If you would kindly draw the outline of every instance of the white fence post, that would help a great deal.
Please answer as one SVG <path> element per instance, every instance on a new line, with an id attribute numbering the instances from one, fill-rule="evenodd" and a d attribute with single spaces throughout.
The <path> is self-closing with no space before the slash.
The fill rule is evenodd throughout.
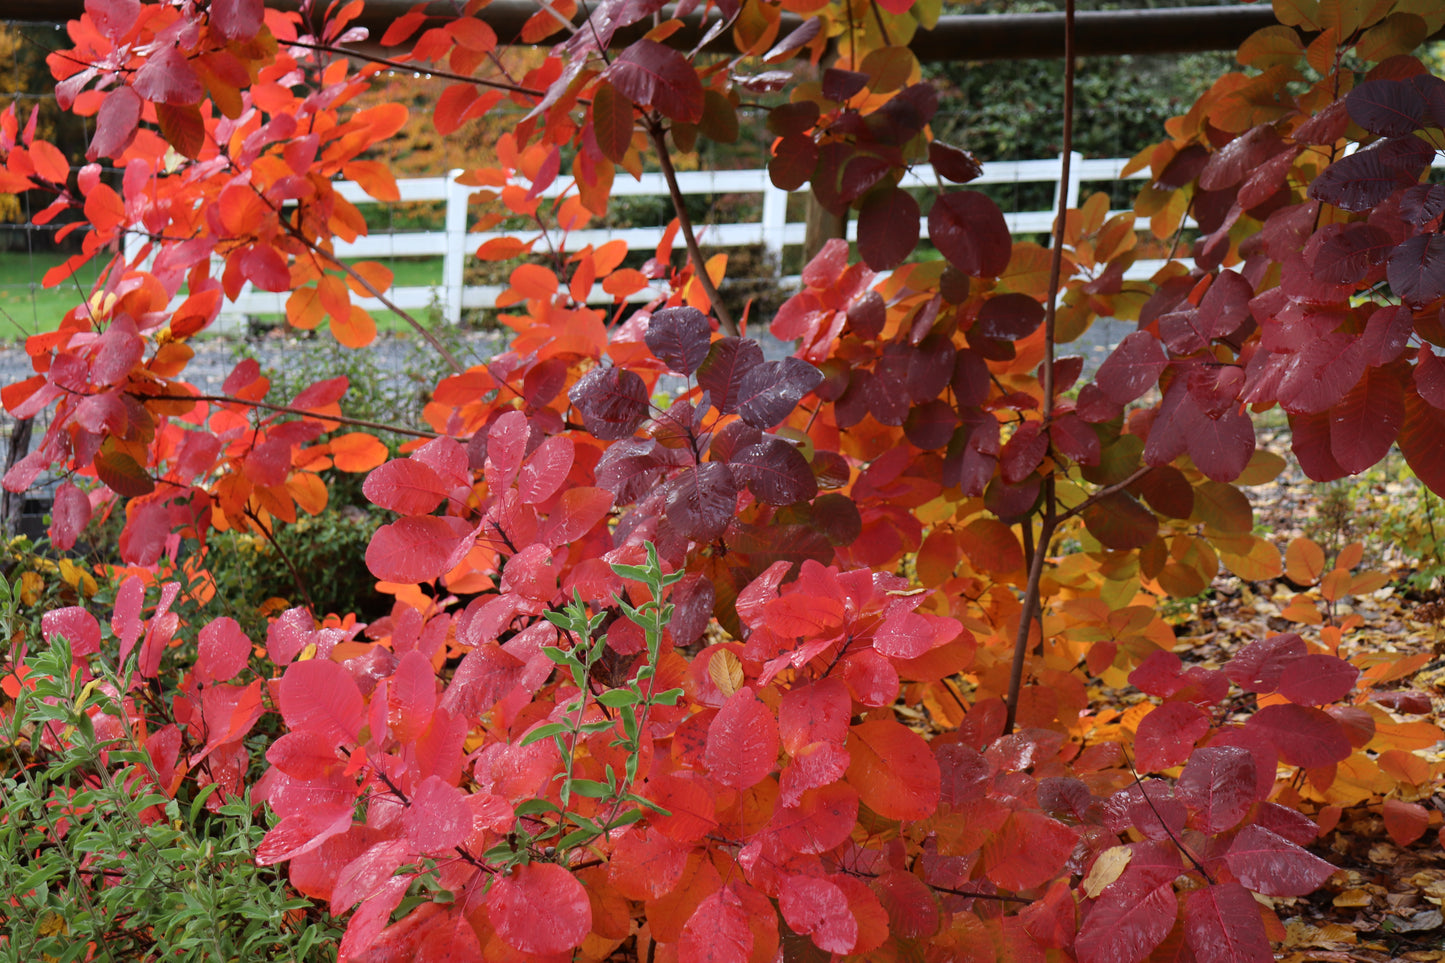
<path id="1" fill-rule="evenodd" d="M 468 210 L 469 189 L 456 180 L 464 173 L 461 169 L 452 169 L 447 174 L 445 227 L 446 237 L 446 251 L 444 257 L 443 284 L 443 310 L 445 319 L 452 324 L 460 324 L 461 318 Z"/>
<path id="2" fill-rule="evenodd" d="M 781 266 L 786 237 L 788 192 L 774 186 L 768 173 L 763 170 L 762 177 L 763 183 L 762 231 L 763 245 L 777 263 Z"/>

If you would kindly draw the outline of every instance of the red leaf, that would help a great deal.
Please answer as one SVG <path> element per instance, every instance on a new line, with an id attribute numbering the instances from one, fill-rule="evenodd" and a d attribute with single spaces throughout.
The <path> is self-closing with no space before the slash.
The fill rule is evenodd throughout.
<path id="1" fill-rule="evenodd" d="M 604 488 L 583 487 L 564 492 L 557 507 L 541 528 L 537 537 L 541 543 L 551 546 L 561 546 L 580 538 L 600 522 L 607 518 L 614 504 L 614 495 Z"/>
<path id="2" fill-rule="evenodd" d="M 1112 887 L 1089 907 L 1074 946 L 1078 963 L 1139 963 L 1173 930 L 1178 911 L 1172 880 L 1142 891 L 1124 887 Z"/>
<path id="3" fill-rule="evenodd" d="M 592 928 L 592 908 L 586 891 L 581 883 L 563 867 L 552 863 L 530 863 L 515 867 L 510 875 L 495 881 L 487 898 L 488 915 L 499 936 L 510 946 L 522 953 L 543 955 L 565 953 L 580 945 Z"/>
<path id="4" fill-rule="evenodd" d="M 810 936 L 818 948 L 826 952 L 846 954 L 852 952 L 858 938 L 858 923 L 850 910 L 847 896 L 838 886 L 824 878 L 792 875 L 784 877 L 779 893 L 779 906 L 786 921 L 794 932 Z"/>
<path id="5" fill-rule="evenodd" d="M 210 22 L 213 29 L 222 39 L 229 41 L 239 41 L 250 40 L 260 31 L 264 18 L 264 9 L 263 0 L 212 0 L 210 8 Z"/>
<path id="6" fill-rule="evenodd" d="M 713 719 L 708 731 L 704 760 L 714 778 L 724 785 L 736 789 L 746 789 L 761 781 L 776 768 L 779 743 L 776 721 L 771 711 L 754 697 L 752 688 L 745 686 L 731 696 Z"/>
<path id="7" fill-rule="evenodd" d="M 391 460 L 371 471 L 363 484 L 363 492 L 368 499 L 378 506 L 406 515 L 425 515 L 436 509 L 446 497 L 449 487 L 436 472 L 423 463 L 411 458 Z"/>
<path id="8" fill-rule="evenodd" d="M 1445 493 L 1445 446 L 1439 444 L 1440 437 L 1445 437 L 1445 412 L 1434 407 L 1412 393 L 1406 397 L 1406 421 L 1398 439 L 1400 449 L 1413 473 L 1436 494 Z"/>
<path id="9" fill-rule="evenodd" d="M 458 563 L 472 544 L 473 526 L 463 519 L 455 517 L 410 516 L 381 527 L 373 536 L 366 552 L 366 565 L 376 577 L 384 581 L 403 583 L 414 583 L 430 581 L 443 575 Z"/>
<path id="10" fill-rule="evenodd" d="M 937 895 L 917 876 L 902 870 L 891 870 L 882 874 L 873 882 L 872 887 L 887 914 L 893 935 L 906 939 L 925 939 L 936 934 L 940 926 L 940 915 Z"/>
<path id="11" fill-rule="evenodd" d="M 1184 936 L 1199 963 L 1267 963 L 1275 958 L 1260 915 L 1259 905 L 1251 894 L 1237 883 L 1227 882 L 1192 891 L 1186 897 L 1184 909 Z"/>
<path id="12" fill-rule="evenodd" d="M 1191 810 L 1191 824 L 1204 833 L 1216 834 L 1228 831 L 1238 825 L 1256 799 L 1256 769 L 1253 757 L 1248 750 L 1235 746 L 1209 746 L 1194 751 L 1176 783 L 1176 797 Z"/>
<path id="13" fill-rule="evenodd" d="M 1010 814 L 1004 825 L 995 833 L 990 835 L 984 845 L 983 858 L 988 878 L 1003 889 L 1018 891 L 1036 888 L 1065 872 L 1065 865 L 1079 838 L 1079 830 L 1040 813 L 1021 810 Z"/>
<path id="14" fill-rule="evenodd" d="M 1224 674 L 1234 683 L 1247 691 L 1264 694 L 1276 692 L 1285 667 L 1291 662 L 1303 656 L 1308 652 L 1303 639 L 1295 633 L 1283 633 L 1251 643 L 1238 652 L 1223 668 Z"/>
<path id="15" fill-rule="evenodd" d="M 333 741 L 323 733 L 312 730 L 301 730 L 283 734 L 267 748 L 265 755 L 268 762 L 286 775 L 298 780 L 311 781 L 324 779 L 340 771 L 346 765 L 346 760 Z"/>
<path id="16" fill-rule="evenodd" d="M 65 481 L 56 490 L 52 507 L 52 519 L 49 529 L 51 540 L 55 548 L 61 551 L 69 551 L 90 520 L 92 512 L 89 498 L 73 482 Z"/>
<path id="17" fill-rule="evenodd" d="M 69 606 L 45 612 L 41 619 L 41 632 L 45 642 L 51 642 L 58 637 L 66 639 L 70 644 L 73 657 L 84 657 L 100 651 L 101 633 L 100 626 L 94 615 L 80 606 Z"/>
<path id="18" fill-rule="evenodd" d="M 1210 716 L 1197 706 L 1184 702 L 1167 702 L 1145 716 L 1139 725 L 1135 742 L 1136 764 L 1140 772 L 1154 772 L 1183 764 L 1189 757 L 1196 743 L 1210 728 Z"/>
<path id="19" fill-rule="evenodd" d="M 701 901 L 683 928 L 677 947 L 678 963 L 748 963 L 753 946 L 754 937 L 740 898 L 732 891 L 729 885 L 710 894 Z"/>
<path id="20" fill-rule="evenodd" d="M 185 55 L 175 45 L 167 45 L 157 52 L 152 54 L 134 75 L 132 85 L 141 97 L 151 102 L 177 105 L 195 104 L 200 102 L 205 92 L 204 86 Z"/>
<path id="21" fill-rule="evenodd" d="M 117 593 L 112 613 L 111 624 L 112 632 L 121 643 L 119 661 L 123 665 L 144 627 L 140 615 L 145 593 L 144 584 L 139 576 L 131 575 L 126 578 Z"/>
<path id="22" fill-rule="evenodd" d="M 1304 705 L 1319 706 L 1342 700 L 1351 692 L 1360 673 L 1353 665 L 1335 656 L 1324 654 L 1308 654 L 1288 662 L 1281 672 L 1278 692 L 1292 702 Z"/>
<path id="23" fill-rule="evenodd" d="M 836 677 L 828 676 L 794 687 L 783 694 L 778 714 L 778 722 L 783 744 L 789 753 L 795 753 L 805 746 L 815 742 L 824 742 L 842 746 L 847 736 L 849 719 L 852 714 L 852 701 L 844 683 Z"/>
<path id="24" fill-rule="evenodd" d="M 130 86 L 120 86 L 107 93 L 99 108 L 96 119 L 96 130 L 86 154 L 88 159 L 95 160 L 101 157 L 118 157 L 133 141 L 140 118 L 143 102 L 140 96 Z"/>
<path id="25" fill-rule="evenodd" d="M 279 700 L 282 716 L 291 730 L 311 730 L 324 734 L 337 745 L 355 743 L 361 728 L 366 723 L 363 699 L 354 679 L 343 666 L 327 659 L 312 659 L 294 663 L 288 667 L 279 684 Z"/>
<path id="26" fill-rule="evenodd" d="M 625 49 L 602 74 L 624 96 L 634 104 L 653 107 L 672 120 L 693 124 L 701 119 L 704 99 L 702 85 L 695 70 L 682 54 L 655 41 L 644 38 L 635 42 Z"/>
<path id="27" fill-rule="evenodd" d="M 220 617 L 207 624 L 199 633 L 196 667 L 196 672 L 207 682 L 227 682 L 247 666 L 253 645 L 235 620 L 229 617 Z"/>
<path id="28" fill-rule="evenodd" d="M 803 793 L 802 798 L 796 807 L 782 806 L 776 812 L 769 827 L 778 834 L 779 841 L 791 850 L 808 854 L 824 853 L 846 842 L 858 820 L 858 793 L 851 785 L 844 783 L 832 783 Z"/>
<path id="29" fill-rule="evenodd" d="M 1290 704 L 1265 706 L 1247 721 L 1245 731 L 1258 733 L 1274 746 L 1286 763 L 1304 768 L 1327 766 L 1345 759 L 1350 755 L 1351 745 L 1336 721 L 1322 710 Z"/>
<path id="30" fill-rule="evenodd" d="M 1429 823 L 1429 812 L 1424 806 L 1395 799 L 1385 800 L 1383 811 L 1383 816 L 1386 829 L 1392 840 L 1400 847 L 1407 847 L 1425 834 Z"/>
<path id="31" fill-rule="evenodd" d="M 934 813 L 940 799 L 941 772 L 937 761 L 923 738 L 898 722 L 888 719 L 876 719 L 852 726 L 847 746 L 853 761 L 847 773 L 848 782 L 857 789 L 862 802 L 875 812 L 888 819 L 907 820 L 923 819 Z"/>
<path id="32" fill-rule="evenodd" d="M 681 879 L 686 868 L 691 846 L 680 842 L 651 827 L 640 827 L 629 831 L 616 842 L 608 866 L 609 880 L 621 895 L 630 900 L 656 900 L 672 892 Z M 654 800 L 675 812 L 664 800 Z"/>
<path id="33" fill-rule="evenodd" d="M 1333 866 L 1273 832 L 1257 825 L 1247 825 L 1237 835 L 1224 857 L 1225 863 L 1246 888 L 1268 896 L 1305 896 L 1317 889 L 1336 870 Z"/>
<path id="34" fill-rule="evenodd" d="M 1356 474 L 1376 464 L 1386 455 L 1393 444 L 1405 419 L 1405 402 L 1403 386 L 1394 369 L 1383 367 L 1366 368 L 1363 376 L 1329 412 L 1331 453 L 1339 466 L 1348 474 Z"/>
<path id="35" fill-rule="evenodd" d="M 974 191 L 960 191 L 943 195 L 936 200 L 929 214 L 928 223 L 929 237 L 948 261 L 965 274 L 978 277 L 997 277 L 1007 268 L 1012 250 L 1012 240 L 1006 223 L 996 204 L 985 195 Z"/>
<path id="36" fill-rule="evenodd" d="M 616 163 L 621 163 L 631 145 L 635 122 L 633 105 L 610 83 L 603 81 L 595 87 L 592 104 L 592 128 L 599 148 L 604 156 Z"/>
<path id="37" fill-rule="evenodd" d="M 472 816 L 465 792 L 435 775 L 426 777 L 415 790 L 403 818 L 403 824 L 408 838 L 419 853 L 440 853 L 457 846 L 466 840 L 472 829 Z"/>

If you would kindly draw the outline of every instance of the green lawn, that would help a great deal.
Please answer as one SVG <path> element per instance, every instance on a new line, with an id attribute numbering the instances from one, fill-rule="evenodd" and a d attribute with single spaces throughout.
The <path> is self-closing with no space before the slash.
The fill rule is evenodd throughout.
<path id="1" fill-rule="evenodd" d="M 40 331 L 53 330 L 68 311 L 83 300 L 98 275 L 101 259 L 97 258 L 81 268 L 78 279 L 71 279 L 54 288 L 42 288 L 41 283 L 46 271 L 64 261 L 65 256 L 57 253 L 0 252 L 0 342 L 16 341 Z M 441 285 L 444 262 L 440 257 L 381 260 L 395 273 L 394 287 L 424 287 Z M 393 312 L 379 312 L 374 316 L 380 331 L 393 331 L 410 328 Z M 429 321 L 429 311 L 420 311 L 418 320 Z M 281 318 L 262 318 L 280 323 Z"/>

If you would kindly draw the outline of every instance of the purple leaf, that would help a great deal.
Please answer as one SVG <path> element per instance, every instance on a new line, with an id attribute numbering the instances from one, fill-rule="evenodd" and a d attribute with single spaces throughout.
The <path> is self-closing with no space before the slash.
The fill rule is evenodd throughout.
<path id="1" fill-rule="evenodd" d="M 710 393 L 712 405 L 723 415 L 738 411 L 740 391 L 744 375 L 764 362 L 763 353 L 757 342 L 733 337 L 725 337 L 713 343 L 705 359 L 697 371 L 699 385 Z"/>
<path id="2" fill-rule="evenodd" d="M 817 492 L 816 480 L 807 462 L 797 449 L 780 438 L 769 436 L 765 440 L 741 450 L 729 462 L 729 466 L 736 478 L 746 484 L 762 503 L 773 505 L 786 505 L 812 498 Z"/>
<path id="3" fill-rule="evenodd" d="M 691 306 L 660 309 L 651 316 L 644 337 L 649 349 L 673 371 L 684 376 L 691 376 L 709 355 L 712 328 L 706 315 Z"/>
<path id="4" fill-rule="evenodd" d="M 666 484 L 665 513 L 669 521 L 687 537 L 700 541 L 709 541 L 720 536 L 734 517 L 736 509 L 737 482 L 727 465 L 719 462 L 708 462 L 685 470 Z"/>
<path id="5" fill-rule="evenodd" d="M 1394 293 L 1410 306 L 1418 308 L 1435 301 L 1445 294 L 1445 235 L 1423 235 L 1406 239 L 1390 256 L 1387 268 L 1387 278 Z"/>
<path id="6" fill-rule="evenodd" d="M 859 252 L 868 267 L 876 271 L 885 271 L 897 267 L 916 249 L 920 235 L 921 215 L 917 201 L 903 189 L 895 188 L 877 191 L 869 195 L 858 214 L 858 242 Z"/>
<path id="7" fill-rule="evenodd" d="M 744 374 L 740 382 L 738 413 L 743 420 L 759 428 L 770 428 L 780 423 L 790 415 L 800 400 L 822 382 L 823 376 L 817 368 L 800 358 L 790 357 L 777 361 L 769 362 L 753 367 Z"/>
<path id="8" fill-rule="evenodd" d="M 1351 118 L 1362 127 L 1374 133 L 1389 136 L 1406 135 L 1419 128 L 1425 111 L 1425 103 L 1421 94 L 1410 82 L 1391 79 L 1369 80 L 1353 89 L 1346 98 L 1347 109 Z"/>
<path id="9" fill-rule="evenodd" d="M 1028 295 L 1016 293 L 998 295 L 985 301 L 978 313 L 978 318 L 970 334 L 976 332 L 982 336 L 1010 341 L 1017 341 L 1033 333 L 1043 321 L 1045 312 L 1043 305 Z"/>
<path id="10" fill-rule="evenodd" d="M 569 392 L 569 398 L 579 411 L 586 429 L 599 440 L 612 441 L 630 437 L 648 415 L 648 398 L 646 386 L 641 377 L 634 372 L 612 367 L 596 367 L 587 372 Z"/>
<path id="11" fill-rule="evenodd" d="M 1335 162 L 1312 182 L 1309 189 L 1309 196 L 1348 211 L 1363 211 L 1377 206 L 1398 189 L 1415 185 L 1418 179 L 1418 170 L 1412 173 L 1404 160 L 1405 152 L 1400 146 L 1387 150 L 1392 141 L 1381 141 Z M 1424 144 L 1419 147 L 1429 150 Z M 1407 151 L 1414 151 L 1406 145 Z"/>

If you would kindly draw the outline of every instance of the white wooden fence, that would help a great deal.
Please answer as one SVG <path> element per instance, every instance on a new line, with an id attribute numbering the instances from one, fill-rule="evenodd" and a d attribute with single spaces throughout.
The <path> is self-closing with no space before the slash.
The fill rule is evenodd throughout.
<path id="1" fill-rule="evenodd" d="M 334 245 L 338 257 L 373 259 L 443 257 L 442 279 L 438 285 L 395 288 L 386 293 L 389 301 L 408 312 L 436 307 L 447 321 L 458 322 L 464 309 L 493 308 L 504 286 L 467 286 L 463 279 L 463 265 L 485 241 L 517 232 L 468 232 L 468 199 L 473 190 L 456 182 L 459 170 L 443 176 L 398 180 L 402 202 L 445 202 L 444 231 L 377 233 Z M 679 186 L 683 195 L 761 194 L 761 217 L 757 221 L 699 226 L 700 243 L 709 250 L 760 244 L 780 260 L 785 247 L 804 243 L 806 224 L 788 219 L 788 193 L 773 186 L 766 170 L 679 172 Z M 982 175 L 967 186 L 1034 183 L 1054 184 L 1054 206 L 1048 210 L 1004 213 L 1006 222 L 1014 234 L 1050 233 L 1061 190 L 1069 207 L 1078 207 L 1081 183 L 1117 182 L 1127 159 L 1086 159 L 1074 153 L 1067 183 L 1061 183 L 1062 158 L 988 163 Z M 567 235 L 570 249 L 623 239 L 630 250 L 651 251 L 660 243 L 666 224 L 647 226 L 580 230 Z M 236 302 L 225 305 L 219 326 L 223 329 L 250 315 L 284 315 L 286 295 L 254 290 L 248 282 Z M 668 196 L 668 188 L 661 173 L 646 173 L 639 181 L 620 174 L 610 196 Z M 929 165 L 918 165 L 906 174 L 901 187 L 935 188 L 941 183 Z M 341 195 L 357 205 L 377 203 L 355 183 L 338 184 Z M 1162 261 L 1137 262 L 1125 277 L 1149 277 Z M 554 198 L 571 187 L 571 180 L 560 179 L 541 194 Z M 134 257 L 144 240 L 133 236 L 127 240 L 127 257 Z M 386 310 L 379 300 L 370 298 L 357 302 L 369 311 Z M 613 298 L 596 285 L 591 301 L 611 302 Z M 656 294 L 645 289 L 632 300 L 649 300 Z M 856 220 L 849 220 L 849 239 L 856 240 Z M 1142 179 L 1148 172 L 1139 172 L 1128 179 Z M 785 285 L 798 279 L 780 278 Z"/>

